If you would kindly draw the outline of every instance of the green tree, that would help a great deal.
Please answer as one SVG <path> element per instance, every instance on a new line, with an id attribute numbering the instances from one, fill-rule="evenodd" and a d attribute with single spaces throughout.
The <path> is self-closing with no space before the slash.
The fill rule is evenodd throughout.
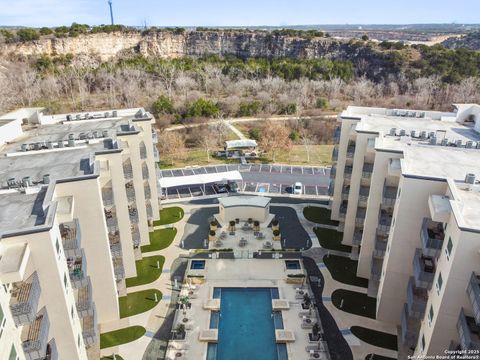
<path id="1" fill-rule="evenodd" d="M 327 98 L 321 97 L 316 100 L 316 108 L 321 109 L 327 109 L 329 105 Z"/>
<path id="2" fill-rule="evenodd" d="M 248 131 L 249 138 L 254 140 L 259 141 L 261 137 L 261 132 L 259 128 L 253 128 Z"/>
<path id="3" fill-rule="evenodd" d="M 298 131 L 296 130 L 292 130 L 289 135 L 289 139 L 294 142 L 298 141 L 300 137 L 300 135 Z"/>
<path id="4" fill-rule="evenodd" d="M 297 110 L 297 105 L 295 103 L 291 103 L 286 105 L 285 105 L 281 111 L 283 114 L 290 115 L 295 114 Z"/>
<path id="5" fill-rule="evenodd" d="M 54 29 L 55 35 L 58 37 L 64 37 L 68 35 L 69 31 L 69 27 L 65 26 L 61 26 Z"/>
<path id="6" fill-rule="evenodd" d="M 90 28 L 88 25 L 84 24 L 78 24 L 74 22 L 70 27 L 69 32 L 68 31 L 70 37 L 75 37 L 81 34 L 84 34 L 88 32 Z"/>
<path id="7" fill-rule="evenodd" d="M 369 39 L 370 38 L 366 35 L 364 35 L 360 38 L 364 41 L 368 41 Z"/>
<path id="8" fill-rule="evenodd" d="M 218 105 L 209 100 L 201 98 L 189 105 L 187 113 L 187 117 L 214 117 L 218 115 L 220 111 Z"/>
<path id="9" fill-rule="evenodd" d="M 259 110 L 261 104 L 257 101 L 253 101 L 251 102 L 244 102 L 240 103 L 238 114 L 238 116 L 252 116 L 257 114 Z"/>
<path id="10" fill-rule="evenodd" d="M 162 95 L 158 97 L 158 98 L 152 105 L 152 109 L 154 114 L 157 115 L 173 114 L 175 111 L 173 103 L 171 99 L 164 95 Z"/>
<path id="11" fill-rule="evenodd" d="M 12 32 L 5 29 L 0 29 L 0 33 L 4 39 L 4 40 L 6 43 L 10 43 L 14 41 L 14 34 Z"/>
<path id="12" fill-rule="evenodd" d="M 41 27 L 39 31 L 40 35 L 49 35 L 53 33 L 53 30 L 47 27 Z"/>
<path id="13" fill-rule="evenodd" d="M 23 42 L 31 41 L 40 39 L 39 38 L 39 34 L 35 29 L 27 28 L 25 29 L 21 29 L 17 31 L 17 35 L 20 41 Z"/>

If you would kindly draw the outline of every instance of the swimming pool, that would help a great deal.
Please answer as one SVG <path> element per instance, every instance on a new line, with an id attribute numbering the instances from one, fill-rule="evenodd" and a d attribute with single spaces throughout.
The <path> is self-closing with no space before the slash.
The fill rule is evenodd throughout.
<path id="1" fill-rule="evenodd" d="M 278 289 L 274 288 L 214 288 L 214 297 L 221 298 L 221 309 L 219 313 L 212 312 L 210 324 L 212 328 L 218 328 L 218 344 L 208 344 L 207 360 L 287 360 L 286 344 L 276 344 L 275 335 L 275 329 L 283 328 L 283 320 L 280 312 L 272 312 L 272 298 L 278 298 Z"/>
<path id="2" fill-rule="evenodd" d="M 298 260 L 285 260 L 286 268 L 289 270 L 294 270 L 301 269 L 300 261 Z"/>
<path id="3" fill-rule="evenodd" d="M 192 260 L 191 263 L 190 269 L 197 270 L 203 270 L 205 267 L 205 260 Z"/>

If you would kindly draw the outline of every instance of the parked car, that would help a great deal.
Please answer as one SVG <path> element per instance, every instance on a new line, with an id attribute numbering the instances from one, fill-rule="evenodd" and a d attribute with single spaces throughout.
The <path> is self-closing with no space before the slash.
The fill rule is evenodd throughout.
<path id="1" fill-rule="evenodd" d="M 220 184 L 215 183 L 213 186 L 214 190 L 218 193 L 224 193 L 228 192 L 227 186 L 224 184 Z"/>
<path id="2" fill-rule="evenodd" d="M 300 195 L 303 193 L 303 186 L 301 182 L 296 182 L 293 187 L 293 194 Z"/>
<path id="3" fill-rule="evenodd" d="M 235 181 L 231 181 L 229 180 L 226 185 L 227 190 L 230 192 L 237 192 L 238 190 L 238 185 Z"/>

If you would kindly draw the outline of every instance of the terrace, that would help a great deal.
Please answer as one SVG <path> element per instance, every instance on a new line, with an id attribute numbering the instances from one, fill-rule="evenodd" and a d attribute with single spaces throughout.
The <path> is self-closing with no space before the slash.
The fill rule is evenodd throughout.
<path id="1" fill-rule="evenodd" d="M 361 186 L 359 192 L 359 196 L 358 205 L 363 208 L 366 208 L 367 206 L 369 195 L 370 187 L 366 186 Z"/>
<path id="2" fill-rule="evenodd" d="M 397 192 L 398 188 L 397 187 L 384 185 L 383 191 L 382 202 L 382 206 L 390 207 L 394 207 L 396 200 Z"/>
<path id="3" fill-rule="evenodd" d="M 119 281 L 125 278 L 125 272 L 123 264 L 123 259 L 120 257 L 116 257 L 118 258 L 113 258 L 112 261 L 114 270 L 114 274 L 117 281 Z"/>
<path id="4" fill-rule="evenodd" d="M 469 316 L 465 315 L 463 307 L 462 309 L 457 322 L 457 327 L 460 343 L 462 350 L 480 350 L 480 326 L 476 322 L 474 318 Z"/>
<path id="5" fill-rule="evenodd" d="M 90 314 L 82 318 L 81 319 L 82 334 L 86 346 L 90 346 L 98 342 L 99 337 L 96 310 L 94 306 Z"/>
<path id="6" fill-rule="evenodd" d="M 362 179 L 365 180 L 370 180 L 373 170 L 373 163 L 364 163 L 362 170 Z"/>
<path id="7" fill-rule="evenodd" d="M 92 296 L 92 291 L 90 278 L 87 278 L 87 282 L 84 286 L 74 290 L 74 295 L 77 311 L 80 318 L 87 316 L 92 315 L 94 307 Z"/>
<path id="8" fill-rule="evenodd" d="M 113 188 L 109 187 L 105 187 L 103 188 L 102 189 L 102 193 L 103 205 L 106 207 L 110 207 L 114 205 L 114 199 L 113 192 Z"/>
<path id="9" fill-rule="evenodd" d="M 430 289 L 432 285 L 435 272 L 435 259 L 432 257 L 423 255 L 422 249 L 416 249 L 415 254 L 413 260 L 414 276 L 414 280 L 416 287 L 426 289 Z"/>
<path id="10" fill-rule="evenodd" d="M 36 316 L 41 291 L 38 276 L 35 271 L 29 278 L 24 281 L 15 283 L 12 284 L 10 306 L 11 311 L 14 321 L 17 326 L 32 322 Z"/>
<path id="11" fill-rule="evenodd" d="M 480 276 L 478 275 L 474 272 L 472 272 L 472 273 L 467 290 L 467 293 L 471 303 L 475 317 L 476 322 L 480 325 Z"/>
<path id="12" fill-rule="evenodd" d="M 378 221 L 377 234 L 381 235 L 382 236 L 388 236 L 390 229 L 392 221 L 392 216 L 386 212 L 387 211 L 381 209 L 379 212 L 379 217 Z"/>
<path id="13" fill-rule="evenodd" d="M 422 250 L 425 255 L 438 258 L 440 254 L 444 239 L 445 235 L 442 223 L 433 221 L 428 218 L 424 218 L 422 224 L 420 235 L 422 242 Z"/>
<path id="14" fill-rule="evenodd" d="M 46 355 L 48 342 L 48 337 L 50 325 L 48 315 L 45 308 L 42 308 L 32 322 L 25 325 L 22 329 L 21 336 L 22 346 L 25 356 L 29 360 L 43 359 Z"/>
<path id="15" fill-rule="evenodd" d="M 376 258 L 372 253 L 372 259 L 371 272 L 370 279 L 374 281 L 380 281 L 382 273 L 383 261 L 384 260 Z"/>
<path id="16" fill-rule="evenodd" d="M 401 318 L 401 326 L 400 324 L 401 330 L 400 337 L 402 344 L 409 348 L 415 348 L 420 328 L 420 321 L 413 317 L 409 315 L 407 304 L 404 304 L 404 307 L 402 311 Z"/>
<path id="17" fill-rule="evenodd" d="M 408 314 L 413 317 L 417 319 L 422 319 L 425 312 L 427 302 L 428 298 L 428 291 L 423 288 L 416 287 L 413 277 L 411 277 L 408 284 L 407 291 L 407 306 Z"/>
<path id="18" fill-rule="evenodd" d="M 59 224 L 59 228 L 62 240 L 63 247 L 66 257 L 72 251 L 79 249 L 81 245 L 81 235 L 79 223 L 78 219 L 74 219 L 72 222 Z"/>
<path id="19" fill-rule="evenodd" d="M 86 285 L 87 284 L 86 267 L 86 258 L 83 249 L 76 249 L 72 254 L 68 256 L 67 261 L 67 265 L 69 272 L 70 279 L 73 287 L 77 289 Z"/>

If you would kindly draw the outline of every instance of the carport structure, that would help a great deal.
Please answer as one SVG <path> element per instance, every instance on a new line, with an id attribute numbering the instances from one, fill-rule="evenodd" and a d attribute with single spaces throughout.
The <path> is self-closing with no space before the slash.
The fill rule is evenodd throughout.
<path id="1" fill-rule="evenodd" d="M 206 186 L 211 185 L 215 183 L 224 183 L 228 181 L 232 181 L 239 182 L 243 181 L 242 175 L 239 171 L 235 170 L 236 171 L 230 171 L 213 173 L 209 173 L 192 175 L 169 177 L 163 177 L 158 180 L 162 191 L 172 187 L 179 188 L 177 187 L 203 186 L 203 193 L 206 194 Z"/>

